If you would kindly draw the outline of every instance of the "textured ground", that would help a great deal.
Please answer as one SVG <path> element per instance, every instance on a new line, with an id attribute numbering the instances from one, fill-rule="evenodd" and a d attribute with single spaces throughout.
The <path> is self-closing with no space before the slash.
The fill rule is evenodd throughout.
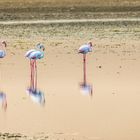
<path id="1" fill-rule="evenodd" d="M 0 20 L 14 20 L 43 19 L 67 19 L 88 18 L 116 18 L 120 17 L 124 18 L 129 17 L 139 17 L 140 13 L 140 2 L 137 0 L 131 1 L 133 0 L 127 0 L 123 1 L 119 0 L 113 0 L 115 1 L 109 0 L 105 1 L 103 0 L 97 1 L 99 0 L 87 0 L 89 1 L 80 0 L 76 1 L 66 0 L 57 1 L 59 0 L 50 1 L 50 0 L 44 1 L 46 0 L 38 1 L 40 0 L 32 1 L 17 1 L 13 0 L 9 1 L 7 0 L 5 1 L 0 1 Z"/>
<path id="2" fill-rule="evenodd" d="M 17 80 L 18 83 L 20 76 L 20 71 L 15 72 L 15 69 L 19 69 L 18 65 L 22 63 L 21 68 L 25 69 L 25 60 L 17 61 L 15 55 L 19 58 L 24 55 L 26 51 L 34 46 L 38 42 L 42 42 L 46 47 L 47 57 L 48 63 L 45 59 L 39 64 L 41 71 L 47 68 L 47 78 L 53 77 L 52 70 L 57 69 L 57 65 L 54 65 L 54 61 L 59 60 L 64 60 L 65 57 L 67 62 L 75 63 L 79 67 L 79 61 L 75 62 L 77 58 L 75 54 L 77 54 L 77 49 L 80 45 L 89 40 L 95 44 L 94 54 L 92 58 L 94 62 L 94 69 L 96 80 L 101 79 L 101 76 L 106 76 L 107 78 L 108 72 L 111 79 L 111 83 L 114 83 L 114 89 L 121 83 L 122 85 L 127 81 L 135 81 L 135 85 L 127 83 L 132 86 L 123 85 L 131 88 L 130 91 L 135 89 L 139 91 L 139 75 L 139 66 L 140 56 L 139 54 L 140 50 L 139 46 L 140 42 L 139 38 L 140 36 L 140 22 L 127 22 L 121 21 L 119 22 L 107 22 L 85 23 L 54 24 L 18 25 L 0 25 L 0 35 L 2 39 L 6 39 L 8 43 L 7 54 L 7 61 L 0 63 L 3 67 L 3 71 L 11 76 L 15 74 L 19 75 L 16 79 L 14 78 L 9 82 L 5 76 L 3 83 L 9 84 L 13 79 L 13 83 Z M 91 0 L 87 1 L 83 0 L 46 0 L 19 0 L 21 1 L 13 0 L 0 0 L 0 20 L 28 20 L 35 19 L 33 20 L 44 19 L 79 19 L 108 18 L 140 18 L 140 0 L 124 0 L 126 1 L 118 0 Z M 10 131 L 5 131 L 6 133 L 0 133 L 0 139 L 13 140 L 25 140 L 23 139 L 31 140 L 72 140 L 99 140 L 98 137 L 93 138 L 81 136 L 81 135 L 65 133 L 57 133 L 47 134 L 41 133 L 34 136 L 29 136 L 18 133 L 8 133 Z M 135 140 L 139 138 L 137 131 L 133 131 L 135 135 Z M 121 135 L 113 135 L 117 139 Z M 133 135 L 130 135 L 128 139 L 133 139 Z M 11 65 L 15 67 L 12 73 Z M 18 130 L 14 124 L 13 126 L 17 132 Z M 63 66 L 68 64 L 62 61 Z M 114 62 L 109 64 L 110 60 L 114 60 Z M 117 91 L 113 91 L 113 95 L 117 93 Z M 40 85 L 44 85 L 43 81 Z M 127 133 L 132 132 L 131 129 Z M 132 73 L 134 70 L 134 76 Z M 27 76 L 24 75 L 22 78 Z M 11 69 L 11 71 L 7 70 Z M 10 116 L 14 114 L 10 114 Z"/>

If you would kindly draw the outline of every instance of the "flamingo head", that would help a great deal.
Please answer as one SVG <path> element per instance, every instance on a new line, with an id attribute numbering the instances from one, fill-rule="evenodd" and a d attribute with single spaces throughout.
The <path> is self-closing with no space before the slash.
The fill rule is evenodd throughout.
<path id="1" fill-rule="evenodd" d="M 0 43 L 4 44 L 5 47 L 7 47 L 7 45 L 6 41 L 3 41 Z"/>
<path id="2" fill-rule="evenodd" d="M 88 44 L 91 46 L 89 47 L 93 47 L 92 42 L 88 42 Z"/>
<path id="3" fill-rule="evenodd" d="M 36 45 L 36 48 L 41 50 L 45 51 L 45 48 L 43 44 L 39 43 Z"/>

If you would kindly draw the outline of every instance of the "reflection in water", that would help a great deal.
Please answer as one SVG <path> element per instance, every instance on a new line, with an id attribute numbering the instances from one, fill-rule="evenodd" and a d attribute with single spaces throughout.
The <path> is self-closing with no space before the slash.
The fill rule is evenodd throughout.
<path id="1" fill-rule="evenodd" d="M 83 83 L 85 82 L 81 83 L 80 84 L 80 90 L 83 95 L 88 95 L 92 96 L 93 91 L 92 90 L 92 85 L 91 84 Z"/>
<path id="2" fill-rule="evenodd" d="M 7 109 L 7 105 L 6 94 L 2 92 L 0 92 L 0 102 L 2 105 L 2 110 L 3 108 L 5 112 Z"/>
<path id="3" fill-rule="evenodd" d="M 83 82 L 82 82 L 79 84 L 81 93 L 84 95 L 88 95 L 92 96 L 93 92 L 93 88 L 91 84 L 87 83 L 86 76 L 86 56 L 87 55 L 83 54 Z"/>
<path id="4" fill-rule="evenodd" d="M 27 91 L 27 95 L 28 93 L 32 101 L 41 105 L 45 105 L 45 97 L 43 92 L 38 89 L 34 89 L 30 87 L 28 89 L 27 87 L 26 93 Z"/>
<path id="5" fill-rule="evenodd" d="M 31 72 L 30 81 L 30 85 L 27 89 L 26 91 L 28 95 L 29 95 L 33 102 L 37 103 L 41 105 L 45 105 L 45 98 L 44 94 L 41 90 L 37 89 L 37 74 L 36 61 L 32 60 L 30 60 Z"/>

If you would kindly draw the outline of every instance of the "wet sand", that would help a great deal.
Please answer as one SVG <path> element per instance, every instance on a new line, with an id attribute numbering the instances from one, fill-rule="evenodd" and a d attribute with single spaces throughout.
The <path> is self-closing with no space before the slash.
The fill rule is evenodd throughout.
<path id="1" fill-rule="evenodd" d="M 6 58 L 2 59 L 0 63 L 1 70 L 0 73 L 0 85 L 1 89 L 7 96 L 7 110 L 0 109 L 0 130 L 1 134 L 0 138 L 16 139 L 49 139 L 84 140 L 88 139 L 95 140 L 133 140 L 139 140 L 139 128 L 140 130 L 139 117 L 140 113 L 139 108 L 140 89 L 139 87 L 140 77 L 139 73 L 140 69 L 139 65 L 140 61 L 140 50 L 139 46 L 140 26 L 139 21 L 120 21 L 118 22 L 66 23 L 25 25 L 0 25 L 0 34 L 2 38 L 7 40 L 8 44 Z M 24 56 L 25 52 L 33 47 L 37 42 L 41 42 L 46 46 L 45 57 L 44 59 L 38 61 L 38 88 L 45 96 L 45 105 L 43 106 L 34 102 L 26 92 L 27 89 L 30 83 L 30 73 L 29 60 L 25 59 Z M 77 50 L 81 44 L 85 43 L 89 40 L 95 44 L 94 51 L 87 56 L 87 83 L 93 87 L 93 94 L 82 94 L 79 84 L 83 81 L 83 70 L 82 55 L 77 54 Z"/>

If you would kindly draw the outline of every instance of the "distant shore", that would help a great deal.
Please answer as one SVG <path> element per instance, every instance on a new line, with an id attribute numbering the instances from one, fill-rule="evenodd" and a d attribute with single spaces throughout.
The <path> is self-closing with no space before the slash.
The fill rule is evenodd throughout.
<path id="1" fill-rule="evenodd" d="M 136 1 L 137 0 L 131 1 L 132 0 L 120 1 L 119 3 L 119 0 L 117 2 L 112 0 L 102 1 L 90 0 L 86 1 L 86 2 L 82 0 L 74 1 L 66 0 L 68 1 L 62 0 L 59 1 L 55 0 L 51 1 L 47 0 L 47 1 L 42 0 L 40 1 L 36 0 L 35 2 L 31 1 L 27 2 L 26 0 L 24 1 L 17 2 L 14 0 L 11 2 L 5 1 L 1 1 L 0 4 L 0 21 L 15 20 L 35 20 L 40 19 L 38 20 L 58 19 L 88 19 L 109 18 L 128 18 L 126 17 L 133 18 L 139 18 L 140 16 L 140 2 Z"/>
<path id="2" fill-rule="evenodd" d="M 66 8 L 60 7 L 62 8 L 47 8 L 48 7 L 44 8 L 37 9 L 31 8 L 26 8 L 20 9 L 16 8 L 12 9 L 0 9 L 0 21 L 15 20 L 35 20 L 39 19 L 37 20 L 63 19 L 90 19 L 107 18 L 139 18 L 140 16 L 140 7 L 130 7 L 124 8 L 126 7 L 114 8 L 114 9 L 107 7 L 101 8 L 96 7 L 92 7 Z"/>

